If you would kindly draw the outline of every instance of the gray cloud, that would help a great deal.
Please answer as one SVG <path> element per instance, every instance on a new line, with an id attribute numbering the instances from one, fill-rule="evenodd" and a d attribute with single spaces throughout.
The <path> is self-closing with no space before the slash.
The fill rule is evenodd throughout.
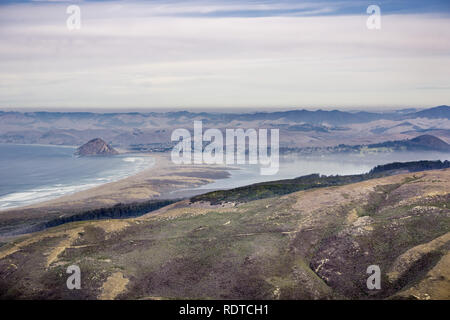
<path id="1" fill-rule="evenodd" d="M 448 103 L 450 90 L 445 88 L 450 70 L 450 43 L 442 40 L 450 37 L 450 22 L 449 18 L 432 15 L 390 15 L 382 17 L 382 29 L 378 31 L 366 29 L 366 12 L 356 15 L 300 17 L 194 17 L 185 14 L 202 10 L 212 12 L 238 4 L 216 4 L 210 7 L 195 5 L 177 6 L 131 2 L 127 3 L 80 3 L 82 14 L 82 30 L 69 31 L 66 26 L 66 4 L 27 4 L 4 6 L 0 12 L 0 107 L 141 107 L 308 106 L 357 106 L 432 105 Z M 425 82 L 430 89 L 418 90 Z"/>

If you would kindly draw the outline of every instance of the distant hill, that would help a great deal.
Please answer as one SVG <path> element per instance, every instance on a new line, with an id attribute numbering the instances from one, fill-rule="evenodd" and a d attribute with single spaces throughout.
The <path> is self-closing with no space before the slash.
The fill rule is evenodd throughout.
<path id="1" fill-rule="evenodd" d="M 433 149 L 434 150 L 446 151 L 450 151 L 450 145 L 445 142 L 442 140 L 434 136 L 430 135 L 422 135 L 408 141 L 410 145 L 415 146 L 428 147 Z"/>
<path id="2" fill-rule="evenodd" d="M 397 116 L 394 114 L 375 113 L 367 112 L 350 112 L 335 110 L 327 111 L 329 110 L 318 110 L 314 111 L 304 110 L 290 110 L 292 111 L 274 112 L 263 112 L 238 115 L 237 118 L 241 120 L 251 121 L 254 120 L 271 120 L 286 119 L 291 121 L 302 122 L 313 124 L 319 124 L 326 123 L 334 125 L 340 125 L 352 123 L 362 123 L 382 119 L 391 119 Z M 228 115 L 232 116 L 236 117 L 236 115 Z"/>
<path id="3" fill-rule="evenodd" d="M 364 153 L 406 151 L 433 151 L 449 153 L 450 151 L 450 145 L 436 136 L 425 134 L 416 137 L 412 139 L 388 141 L 372 144 L 357 145 L 341 144 L 334 146 L 319 148 L 321 147 L 316 147 L 312 148 L 308 147 L 304 148 L 286 147 L 280 148 L 281 153 L 290 153 L 295 152 L 303 154 L 323 154 L 354 153 Z"/>
<path id="4" fill-rule="evenodd" d="M 155 143 L 165 144 L 170 143 L 170 133 L 176 128 L 192 128 L 194 120 L 202 121 L 205 128 L 277 128 L 281 130 L 280 143 L 295 147 L 338 145 L 342 143 L 353 144 L 367 144 L 387 140 L 389 135 L 394 140 L 403 138 L 405 133 L 409 138 L 419 134 L 428 133 L 450 138 L 450 132 L 447 124 L 440 119 L 450 119 L 450 106 L 440 106 L 420 111 L 408 109 L 397 111 L 385 111 L 377 112 L 334 110 L 312 110 L 300 109 L 274 112 L 250 111 L 229 113 L 223 112 L 198 112 L 182 111 L 160 112 L 97 113 L 83 112 L 0 112 L 0 143 L 42 144 L 61 145 L 80 145 L 87 141 L 100 136 L 107 141 L 113 141 L 122 148 L 132 148 L 136 146 L 153 147 Z M 361 127 L 358 125 L 366 123 L 370 125 Z M 427 117 L 428 121 L 416 120 Z M 382 140 L 376 135 L 383 135 Z"/>
<path id="5" fill-rule="evenodd" d="M 112 155 L 117 155 L 118 153 L 115 149 L 108 145 L 106 142 L 99 138 L 96 138 L 91 140 L 77 149 L 77 150 L 74 155 L 85 156 L 90 156 L 99 155 L 103 156 Z"/>
<path id="6" fill-rule="evenodd" d="M 397 150 L 420 151 L 418 150 L 424 151 L 426 150 L 431 151 L 450 152 L 450 145 L 438 138 L 434 136 L 430 135 L 422 135 L 415 138 L 409 140 L 391 141 L 376 144 L 372 144 L 367 147 L 372 148 L 379 148 L 383 147 L 388 148 L 392 148 Z"/>
<path id="7" fill-rule="evenodd" d="M 446 119 L 450 119 L 450 106 L 445 105 L 441 105 L 443 106 L 440 106 L 428 109 L 413 113 L 408 113 L 410 114 L 406 115 L 412 118 L 427 118 L 434 119 L 439 118 Z"/>
<path id="8" fill-rule="evenodd" d="M 0 111 L 0 117 L 8 117 L 8 121 L 21 121 L 34 122 L 38 121 L 49 122 L 62 119 L 73 119 L 81 121 L 87 120 L 94 121 L 107 125 L 111 124 L 116 125 L 123 125 L 130 124 L 134 126 L 144 122 L 150 118 L 165 118 L 177 120 L 182 118 L 189 119 L 201 119 L 212 122 L 219 121 L 223 122 L 236 120 L 243 121 L 288 119 L 294 121 L 299 121 L 314 124 L 318 124 L 326 122 L 332 124 L 362 123 L 381 119 L 390 120 L 412 119 L 422 117 L 435 119 L 436 118 L 443 118 L 450 119 L 450 106 L 443 105 L 416 112 L 407 112 L 415 109 L 405 109 L 397 111 L 383 112 L 371 112 L 361 111 L 355 112 L 335 110 L 312 110 L 300 109 L 283 111 L 267 112 L 252 112 L 230 113 L 178 111 L 166 112 L 140 112 L 118 113 L 64 112 L 22 112 L 8 111 L 9 112 Z M 123 115 L 127 117 L 127 122 L 122 119 Z"/>

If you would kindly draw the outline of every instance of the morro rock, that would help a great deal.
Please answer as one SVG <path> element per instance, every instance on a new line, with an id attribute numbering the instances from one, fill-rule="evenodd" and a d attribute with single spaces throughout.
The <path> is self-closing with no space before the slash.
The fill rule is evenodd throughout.
<path id="1" fill-rule="evenodd" d="M 79 147 L 75 153 L 75 155 L 82 156 L 96 156 L 96 155 L 100 156 L 117 155 L 118 153 L 116 150 L 109 145 L 103 140 L 99 138 L 95 138 L 86 143 L 80 147 Z"/>

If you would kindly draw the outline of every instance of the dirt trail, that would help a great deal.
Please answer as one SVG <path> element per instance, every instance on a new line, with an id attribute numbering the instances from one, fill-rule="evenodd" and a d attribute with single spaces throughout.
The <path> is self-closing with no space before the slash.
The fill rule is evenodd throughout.
<path id="1" fill-rule="evenodd" d="M 46 267 L 49 268 L 54 261 L 55 263 L 58 259 L 58 256 L 66 250 L 66 249 L 71 247 L 74 242 L 78 239 L 80 235 L 78 234 L 80 233 L 85 229 L 83 228 L 77 228 L 70 230 L 65 233 L 66 238 L 64 239 L 48 253 Z"/>
<path id="2" fill-rule="evenodd" d="M 129 281 L 121 272 L 116 272 L 107 278 L 107 280 L 103 283 L 102 290 L 102 291 L 98 298 L 101 300 L 113 300 L 126 289 L 126 287 Z"/>

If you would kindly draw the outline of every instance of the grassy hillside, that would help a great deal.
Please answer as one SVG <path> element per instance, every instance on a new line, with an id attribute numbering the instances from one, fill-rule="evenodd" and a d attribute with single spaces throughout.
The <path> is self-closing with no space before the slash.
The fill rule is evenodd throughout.
<path id="1" fill-rule="evenodd" d="M 141 217 L 130 219 L 74 222 L 29 235 L 0 247 L 0 298 L 79 299 L 152 299 L 158 298 L 247 299 L 360 299 L 387 298 L 450 299 L 449 265 L 450 223 L 450 169 L 402 174 L 338 186 L 319 188 L 243 203 L 224 203 L 216 205 L 200 201 L 192 203 L 188 201 L 177 202 Z M 66 288 L 66 268 L 74 263 L 80 266 L 82 274 L 82 289 L 73 291 Z M 382 272 L 382 290 L 369 291 L 366 287 L 367 267 L 373 264 L 379 265 Z"/>

